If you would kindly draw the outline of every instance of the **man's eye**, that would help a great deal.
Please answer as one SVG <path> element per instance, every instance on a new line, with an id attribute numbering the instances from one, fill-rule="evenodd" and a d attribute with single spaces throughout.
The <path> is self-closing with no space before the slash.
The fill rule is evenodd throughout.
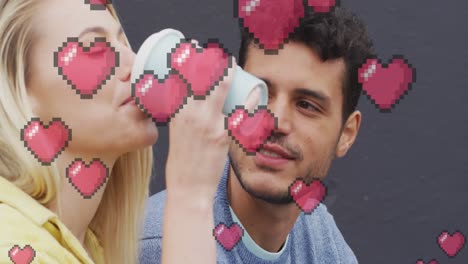
<path id="1" fill-rule="evenodd" d="M 318 108 L 314 106 L 315 105 L 309 103 L 305 101 L 299 101 L 298 106 L 305 109 L 314 111 L 318 111 Z"/>

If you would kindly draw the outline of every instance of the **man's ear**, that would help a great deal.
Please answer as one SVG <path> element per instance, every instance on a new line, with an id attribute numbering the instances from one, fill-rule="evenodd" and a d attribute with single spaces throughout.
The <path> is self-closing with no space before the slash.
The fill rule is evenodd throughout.
<path id="1" fill-rule="evenodd" d="M 336 156 L 340 158 L 344 156 L 351 147 L 355 140 L 357 136 L 359 129 L 361 121 L 361 111 L 354 111 L 348 118 L 343 126 L 339 141 L 335 152 Z"/>

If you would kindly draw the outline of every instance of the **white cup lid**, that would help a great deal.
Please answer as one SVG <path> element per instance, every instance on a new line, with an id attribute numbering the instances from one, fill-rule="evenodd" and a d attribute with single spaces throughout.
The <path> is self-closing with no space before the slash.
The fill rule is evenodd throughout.
<path id="1" fill-rule="evenodd" d="M 144 41 L 137 53 L 131 75 L 131 82 L 135 83 L 145 71 L 152 70 L 160 79 L 164 79 L 166 74 L 168 74 L 170 68 L 167 61 L 167 54 L 173 51 L 172 50 L 180 40 L 185 38 L 181 32 L 173 29 L 168 28 L 153 34 Z"/>

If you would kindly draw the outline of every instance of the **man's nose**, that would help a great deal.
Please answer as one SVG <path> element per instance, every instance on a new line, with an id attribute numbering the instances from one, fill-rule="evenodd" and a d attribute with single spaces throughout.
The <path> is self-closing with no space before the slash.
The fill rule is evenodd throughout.
<path id="1" fill-rule="evenodd" d="M 276 119 L 277 117 L 278 123 L 276 130 L 275 128 L 275 133 L 280 133 L 286 135 L 290 134 L 292 131 L 292 118 L 293 113 L 291 109 L 290 108 L 287 98 L 276 97 L 268 103 L 268 107 L 271 111 L 273 114 Z"/>

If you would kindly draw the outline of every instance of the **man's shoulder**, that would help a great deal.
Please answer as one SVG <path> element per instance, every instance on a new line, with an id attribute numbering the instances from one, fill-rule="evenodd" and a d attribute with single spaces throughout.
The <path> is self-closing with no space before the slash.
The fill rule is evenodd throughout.
<path id="1" fill-rule="evenodd" d="M 300 216 L 294 227 L 294 236 L 304 244 L 308 244 L 318 252 L 314 252 L 323 261 L 327 260 L 328 261 L 332 260 L 336 263 L 357 263 L 357 259 L 338 228 L 333 216 L 328 210 L 325 204 L 320 203 L 310 214 L 302 213 Z"/>
<path id="2" fill-rule="evenodd" d="M 145 211 L 145 217 L 144 221 L 143 232 L 140 239 L 153 239 L 162 237 L 162 230 L 163 218 L 166 196 L 166 192 L 165 190 L 155 194 L 148 199 Z"/>
<path id="3" fill-rule="evenodd" d="M 337 224 L 334 221 L 333 216 L 329 212 L 325 204 L 320 203 L 313 211 L 309 213 L 301 212 L 293 228 L 293 233 L 296 238 L 302 238 L 313 243 L 313 241 L 316 241 L 315 237 L 328 238 L 330 234 L 331 227 Z"/>
<path id="4" fill-rule="evenodd" d="M 328 210 L 327 206 L 323 203 L 319 203 L 315 209 L 311 212 L 309 213 L 301 212 L 298 223 L 299 222 L 303 222 L 301 223 L 312 225 L 316 225 L 322 223 L 330 218 L 334 218 L 333 217 Z"/>

